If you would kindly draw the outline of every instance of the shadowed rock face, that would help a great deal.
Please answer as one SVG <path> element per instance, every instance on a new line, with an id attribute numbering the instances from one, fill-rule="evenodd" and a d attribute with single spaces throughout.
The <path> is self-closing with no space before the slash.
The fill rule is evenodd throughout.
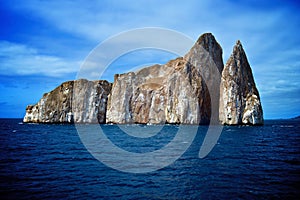
<path id="1" fill-rule="evenodd" d="M 198 124 L 219 123 L 231 125 L 242 124 L 251 124 L 255 125 L 263 123 L 263 114 L 260 99 L 246 55 L 240 42 L 238 41 L 225 67 L 222 58 L 222 49 L 210 32 L 201 36 L 186 55 L 170 61 L 163 65 L 155 65 L 144 68 L 136 72 L 115 75 L 113 84 L 103 81 L 94 81 L 80 80 L 65 82 L 51 92 L 45 94 L 37 104 L 27 106 L 24 122 L 63 123 L 116 123 L 120 124 L 127 123 L 159 124 L 164 123 Z"/>
<path id="2" fill-rule="evenodd" d="M 202 85 L 201 92 L 198 96 L 200 103 L 199 102 L 201 117 L 201 123 L 206 124 L 210 122 L 214 124 L 219 124 L 219 111 L 220 85 L 221 75 L 224 66 L 222 56 L 222 49 L 214 37 L 211 33 L 206 33 L 199 37 L 196 43 L 185 57 L 192 66 L 195 66 L 200 73 L 201 85 Z"/>
<path id="3" fill-rule="evenodd" d="M 220 90 L 220 120 L 222 124 L 234 125 L 239 124 L 251 124 L 256 125 L 263 124 L 263 113 L 259 95 L 258 91 L 255 84 L 251 69 L 241 43 L 238 40 L 233 49 L 233 52 L 226 64 L 224 69 L 222 73 L 221 85 Z"/>
<path id="4" fill-rule="evenodd" d="M 214 73 L 218 73 L 223 70 L 222 50 L 212 34 L 205 34 L 200 37 L 196 43 L 184 58 L 180 57 L 170 61 L 164 65 L 156 65 L 142 69 L 136 73 L 132 72 L 115 76 L 115 78 L 111 93 L 108 100 L 107 115 L 106 123 L 149 123 L 151 124 L 164 123 L 205 124 L 209 122 L 211 114 L 211 100 L 207 85 L 213 87 L 216 94 L 217 104 L 219 103 L 219 90 L 220 76 L 214 76 Z"/>
<path id="5" fill-rule="evenodd" d="M 89 81 L 82 79 L 74 81 L 69 81 L 62 84 L 52 91 L 48 93 L 45 93 L 38 103 L 34 105 L 27 106 L 26 110 L 26 114 L 23 120 L 24 122 L 45 123 L 71 123 L 75 122 L 80 123 L 105 123 L 107 97 L 111 89 L 111 84 L 106 81 Z"/>

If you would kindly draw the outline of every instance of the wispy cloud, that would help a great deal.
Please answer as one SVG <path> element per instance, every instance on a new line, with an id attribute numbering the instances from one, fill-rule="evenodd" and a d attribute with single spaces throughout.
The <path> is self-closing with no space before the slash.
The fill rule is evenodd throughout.
<path id="1" fill-rule="evenodd" d="M 92 4 L 88 4 L 82 0 L 74 1 L 38 1 L 32 0 L 24 4 L 11 3 L 13 7 L 21 12 L 31 12 L 62 31 L 79 36 L 87 40 L 91 40 L 98 43 L 109 37 L 122 31 L 134 28 L 146 27 L 153 26 L 173 29 L 184 33 L 192 37 L 196 40 L 199 35 L 204 32 L 213 32 L 224 48 L 224 57 L 228 59 L 232 46 L 237 39 L 241 39 L 243 43 L 247 44 L 248 50 L 254 58 L 259 54 L 268 50 L 285 38 L 285 44 L 294 43 L 296 38 L 287 36 L 297 36 L 300 17 L 295 15 L 296 8 L 288 4 L 281 1 L 273 1 L 273 4 L 253 1 L 240 2 L 219 0 L 215 1 L 203 1 L 191 0 L 185 3 L 181 1 L 144 1 L 138 1 L 134 3 L 126 0 L 122 1 L 97 1 Z"/>
<path id="2" fill-rule="evenodd" d="M 74 73 L 78 71 L 80 63 L 79 61 L 72 61 L 62 58 L 50 55 L 45 55 L 41 54 L 35 49 L 22 44 L 13 43 L 6 41 L 0 41 L 0 61 L 1 75 L 29 75 L 36 74 L 50 76 L 63 76 L 67 74 Z"/>

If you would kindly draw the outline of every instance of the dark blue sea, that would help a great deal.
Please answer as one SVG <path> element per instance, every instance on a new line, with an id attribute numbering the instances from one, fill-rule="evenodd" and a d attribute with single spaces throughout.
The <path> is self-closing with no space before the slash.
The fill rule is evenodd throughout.
<path id="1" fill-rule="evenodd" d="M 0 119 L 0 199 L 141 199 L 300 199 L 300 122 L 295 120 L 266 120 L 264 126 L 242 126 L 224 127 L 221 136 L 211 152 L 201 160 L 198 155 L 200 147 L 206 134 L 207 126 L 196 127 L 197 133 L 191 144 L 179 159 L 167 166 L 158 170 L 145 173 L 130 173 L 111 168 L 96 159 L 87 149 L 82 142 L 75 125 L 43 124 L 23 124 L 21 119 Z M 179 125 L 168 125 L 158 128 L 158 134 L 140 138 L 124 134 L 124 129 L 116 125 L 101 125 L 102 129 L 110 140 L 121 149 L 139 154 L 155 151 L 165 147 L 176 136 Z M 99 145 L 99 156 L 104 151 L 112 157 L 105 157 L 109 160 L 119 156 L 113 153 L 109 154 L 110 149 L 104 144 L 95 142 L 95 145 Z M 90 130 L 99 125 L 80 125 L 83 130 L 87 130 L 85 134 L 90 141 L 94 140 L 94 134 L 88 135 Z M 125 171 L 131 169 L 129 165 L 123 165 L 121 160 L 115 166 L 121 166 Z M 144 125 L 138 127 L 143 134 L 150 128 Z M 160 162 L 161 157 L 148 159 Z M 185 135 L 189 137 L 188 127 Z M 131 161 L 129 157 L 123 160 Z"/>

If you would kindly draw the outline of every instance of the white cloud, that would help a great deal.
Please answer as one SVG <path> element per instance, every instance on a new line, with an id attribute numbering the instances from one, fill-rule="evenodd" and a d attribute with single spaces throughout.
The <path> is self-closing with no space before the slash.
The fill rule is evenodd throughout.
<path id="1" fill-rule="evenodd" d="M 0 61 L 1 75 L 31 75 L 36 74 L 48 76 L 55 76 L 53 77 L 61 76 L 72 73 L 76 73 L 79 69 L 80 61 L 74 61 L 66 60 L 62 58 L 50 55 L 45 55 L 41 54 L 35 49 L 22 44 L 13 43 L 6 41 L 0 41 Z"/>

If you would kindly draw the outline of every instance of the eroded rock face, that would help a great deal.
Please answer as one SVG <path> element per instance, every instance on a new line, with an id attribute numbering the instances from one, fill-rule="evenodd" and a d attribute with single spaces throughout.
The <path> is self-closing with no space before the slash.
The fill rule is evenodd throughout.
<path id="1" fill-rule="evenodd" d="M 222 71 L 223 67 L 222 54 L 222 50 L 220 46 L 216 41 L 212 34 L 204 34 L 198 40 L 191 50 L 184 56 L 170 61 L 164 65 L 156 65 L 142 69 L 136 73 L 132 72 L 115 76 L 115 78 L 111 93 L 108 100 L 107 115 L 106 123 L 148 123 L 152 124 L 163 123 L 176 123 L 191 124 L 208 123 L 211 115 L 210 96 L 206 84 L 214 85 L 211 83 L 217 83 L 215 90 L 217 94 L 217 102 L 218 104 L 220 76 L 215 82 L 214 70 L 218 70 Z M 205 80 L 201 76 L 207 76 Z"/>
<path id="2" fill-rule="evenodd" d="M 226 64 L 222 73 L 220 92 L 220 120 L 222 124 L 234 125 L 241 124 L 247 124 L 258 125 L 263 124 L 263 113 L 260 99 L 258 91 L 256 87 L 251 69 L 241 43 L 238 40 L 234 47 L 233 52 Z"/>
<path id="3" fill-rule="evenodd" d="M 199 114 L 198 101 L 192 88 L 192 80 L 189 80 L 189 75 L 191 75 L 191 70 L 183 58 L 179 58 L 171 61 L 165 65 L 155 65 L 141 70 L 135 73 L 131 72 L 126 74 L 116 75 L 112 90 L 108 100 L 107 115 L 107 123 L 151 123 L 155 124 L 168 122 L 169 123 L 197 123 L 199 120 Z"/>
<path id="4" fill-rule="evenodd" d="M 23 120 L 24 122 L 45 123 L 71 123 L 75 122 L 80 123 L 105 123 L 106 113 L 107 96 L 110 92 L 111 88 L 111 84 L 106 81 L 90 81 L 81 79 L 74 81 L 69 81 L 62 84 L 52 91 L 48 93 L 45 93 L 38 103 L 34 105 L 27 106 L 26 110 L 26 114 Z"/>
<path id="5" fill-rule="evenodd" d="M 220 88 L 221 74 L 223 70 L 224 66 L 222 56 L 222 49 L 214 37 L 211 33 L 206 33 L 201 36 L 185 57 L 185 58 L 191 65 L 196 67 L 200 73 L 202 89 L 201 93 L 198 97 L 200 101 L 199 106 L 200 104 L 201 122 L 204 123 L 208 123 L 219 124 L 219 108 Z"/>

